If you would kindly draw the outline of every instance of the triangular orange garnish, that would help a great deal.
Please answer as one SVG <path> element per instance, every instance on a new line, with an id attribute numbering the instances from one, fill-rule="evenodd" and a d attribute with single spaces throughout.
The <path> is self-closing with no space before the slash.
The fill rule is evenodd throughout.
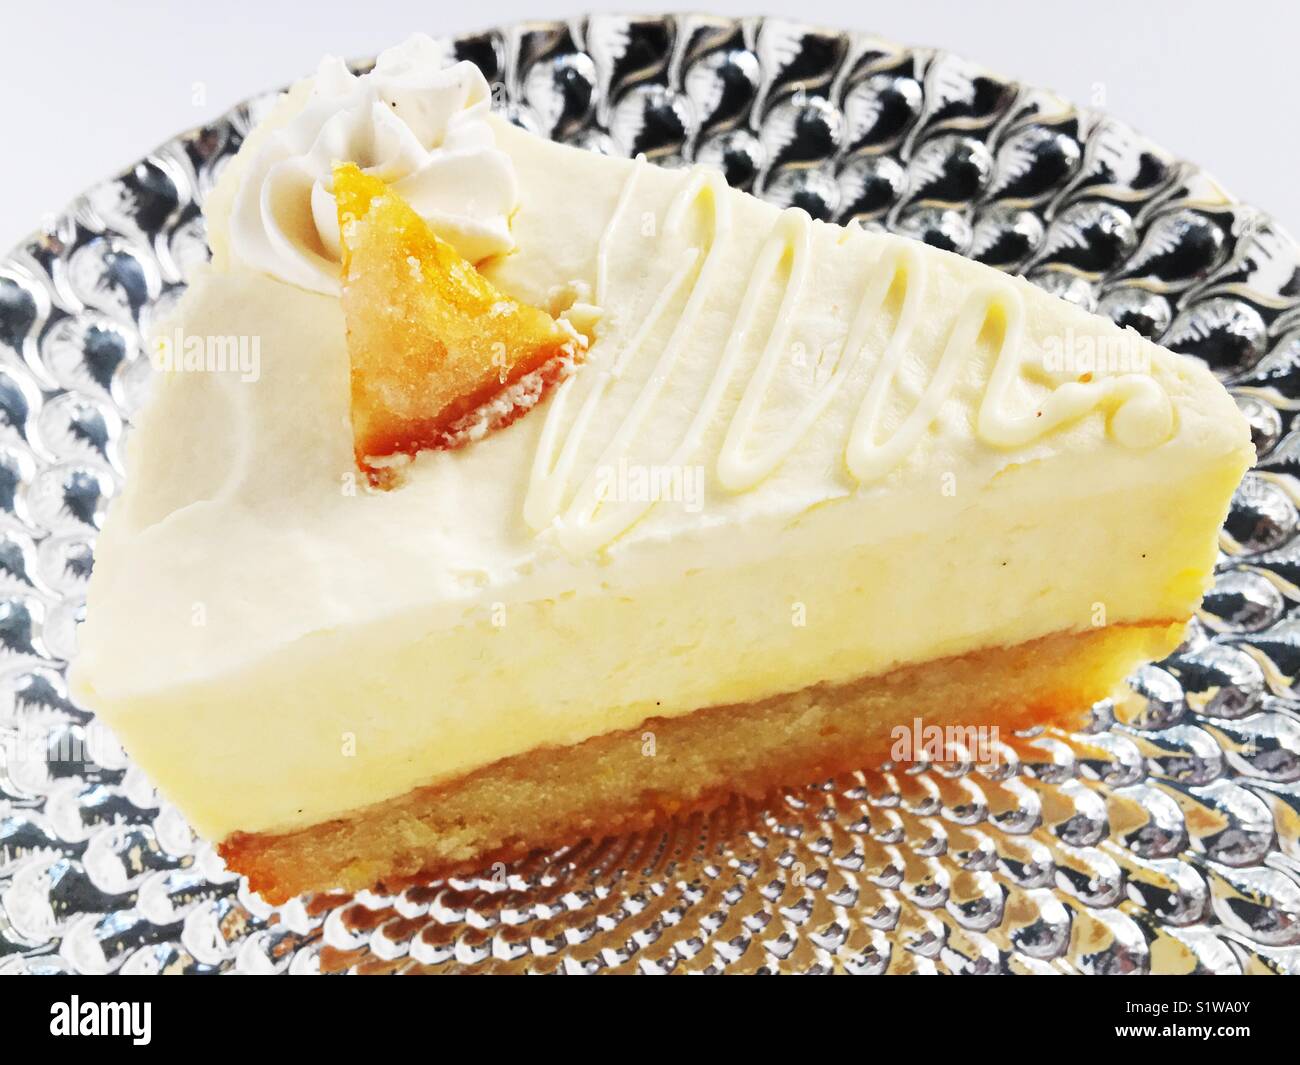
<path id="1" fill-rule="evenodd" d="M 544 311 L 506 296 L 444 240 L 389 186 L 349 162 L 334 167 L 334 188 L 342 237 L 342 300 L 351 364 L 351 402 L 355 452 L 360 468 L 373 471 L 385 457 L 465 443 L 457 432 L 472 416 L 532 374 L 559 376 L 578 352 L 575 336 Z M 496 412 L 492 426 L 506 424 L 515 414 Z"/>

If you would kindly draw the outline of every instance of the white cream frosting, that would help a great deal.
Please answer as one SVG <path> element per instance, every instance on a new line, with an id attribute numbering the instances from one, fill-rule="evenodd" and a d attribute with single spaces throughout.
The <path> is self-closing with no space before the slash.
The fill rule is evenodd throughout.
<path id="1" fill-rule="evenodd" d="M 230 249 L 236 258 L 280 280 L 329 295 L 338 291 L 340 244 L 331 168 L 338 161 L 350 161 L 391 184 L 440 235 L 473 263 L 514 249 L 509 220 L 518 202 L 517 178 L 508 155 L 497 148 L 489 121 L 490 89 L 479 69 L 467 61 L 444 67 L 442 48 L 428 36 L 417 35 L 380 55 L 371 73 L 355 77 L 340 58 L 328 57 L 321 62 L 304 108 L 259 144 L 242 170 L 229 224 Z"/>

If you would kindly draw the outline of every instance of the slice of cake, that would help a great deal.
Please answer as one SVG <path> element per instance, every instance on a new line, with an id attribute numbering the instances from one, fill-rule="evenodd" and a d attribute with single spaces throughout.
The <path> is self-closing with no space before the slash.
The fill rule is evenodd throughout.
<path id="1" fill-rule="evenodd" d="M 756 795 L 889 758 L 895 729 L 957 724 L 997 729 L 1076 720 L 1139 663 L 1169 652 L 1207 584 L 1228 499 L 1253 457 L 1246 422 L 1208 370 L 1013 278 L 918 243 L 828 225 L 731 190 L 710 170 L 671 171 L 549 143 L 488 115 L 488 88 L 471 65 L 444 66 L 432 41 L 414 39 L 359 79 L 329 60 L 251 134 L 206 204 L 214 262 L 197 276 L 161 336 L 257 338 L 258 374 L 167 372 L 130 437 L 130 478 L 101 535 L 73 683 L 169 797 L 270 900 L 313 889 L 394 886 L 592 835 L 631 828 L 741 792 Z"/>

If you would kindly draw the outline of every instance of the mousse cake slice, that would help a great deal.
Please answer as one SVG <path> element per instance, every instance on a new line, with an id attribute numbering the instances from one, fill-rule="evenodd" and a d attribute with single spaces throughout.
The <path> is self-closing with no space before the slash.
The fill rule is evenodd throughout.
<path id="1" fill-rule="evenodd" d="M 915 242 L 823 223 L 732 190 L 711 170 L 668 170 L 547 142 L 489 115 L 484 80 L 468 63 L 447 67 L 435 43 L 415 38 L 356 79 L 333 60 L 285 97 L 225 170 L 205 209 L 214 253 L 160 333 L 259 338 L 258 377 L 174 370 L 163 375 L 129 439 L 129 478 L 100 538 L 72 684 L 173 802 L 270 901 L 313 890 L 398 886 L 592 835 L 636 828 L 739 792 L 756 795 L 886 759 L 900 727 L 1072 725 L 1137 665 L 1170 652 L 1208 585 L 1227 503 L 1253 455 L 1247 423 L 1208 370 L 1017 279 Z M 415 243 L 349 289 L 346 184 L 361 174 L 387 207 L 350 236 L 382 252 L 401 217 Z M 513 384 L 568 355 L 567 364 L 503 417 Z M 471 438 L 441 436 L 452 422 L 496 406 Z M 527 328 L 501 333 L 495 303 L 526 309 Z M 408 347 L 422 335 L 463 354 L 459 362 Z M 496 377 L 478 371 L 498 340 L 506 349 Z M 367 477 L 385 451 L 395 457 L 392 478 Z M 431 375 L 428 389 L 411 386 L 410 364 Z"/>

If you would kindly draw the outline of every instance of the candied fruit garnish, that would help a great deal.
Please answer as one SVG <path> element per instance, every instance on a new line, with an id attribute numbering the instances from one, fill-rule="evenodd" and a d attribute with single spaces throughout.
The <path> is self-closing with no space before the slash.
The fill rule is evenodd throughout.
<path id="1" fill-rule="evenodd" d="M 576 354 L 573 335 L 542 310 L 507 297 L 444 240 L 389 186 L 350 163 L 335 166 L 333 177 L 342 238 L 342 300 L 351 365 L 351 411 L 356 458 L 362 469 L 375 470 L 386 457 L 457 445 L 456 426 L 550 363 L 561 365 Z M 497 417 L 498 426 L 511 419 Z"/>

